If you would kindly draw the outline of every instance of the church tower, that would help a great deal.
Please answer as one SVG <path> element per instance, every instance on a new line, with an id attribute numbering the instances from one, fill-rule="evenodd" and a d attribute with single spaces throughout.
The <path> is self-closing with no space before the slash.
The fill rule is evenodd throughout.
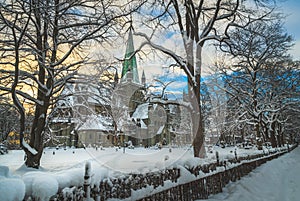
<path id="1" fill-rule="evenodd" d="M 123 108 L 127 108 L 127 113 L 128 111 L 129 116 L 131 116 L 139 104 L 142 104 L 144 99 L 142 90 L 144 89 L 144 86 L 139 79 L 136 57 L 134 54 L 135 53 L 133 40 L 132 27 L 129 28 L 129 29 L 127 45 L 126 46 L 126 50 L 122 67 L 122 70 L 120 82 L 114 91 L 114 95 L 116 99 L 116 101 L 118 101 L 122 102 Z M 143 75 L 144 79 L 142 80 L 146 81 L 145 76 L 146 75 Z M 118 104 L 118 108 L 120 106 L 119 102 Z"/>
<path id="2" fill-rule="evenodd" d="M 116 119 L 120 119 L 116 123 L 117 127 L 122 130 L 123 134 L 120 138 L 120 142 L 131 140 L 134 144 L 138 144 L 138 139 L 136 135 L 141 132 L 138 132 L 141 128 L 138 127 L 135 122 L 132 121 L 132 116 L 135 111 L 139 105 L 144 103 L 144 86 L 139 79 L 137 64 L 135 53 L 133 40 L 132 27 L 129 28 L 128 38 L 126 46 L 126 50 L 122 67 L 121 77 L 120 82 L 114 90 L 112 98 L 113 112 L 112 112 Z M 145 75 L 143 80 L 146 82 Z"/>
<path id="3" fill-rule="evenodd" d="M 125 53 L 123 65 L 121 77 L 121 82 L 133 82 L 137 84 L 140 84 L 140 82 L 138 74 L 136 57 L 134 53 L 134 47 L 132 31 L 132 27 L 130 27 L 129 30 L 128 40 L 127 42 L 126 51 Z"/>

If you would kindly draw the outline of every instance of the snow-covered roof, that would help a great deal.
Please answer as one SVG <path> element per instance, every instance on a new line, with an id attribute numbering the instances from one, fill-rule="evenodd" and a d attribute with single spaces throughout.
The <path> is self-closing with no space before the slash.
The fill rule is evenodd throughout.
<path id="1" fill-rule="evenodd" d="M 54 117 L 51 119 L 51 123 L 75 123 L 70 121 L 72 121 L 71 118 L 61 117 Z"/>
<path id="2" fill-rule="evenodd" d="M 141 124 L 141 128 L 147 129 L 148 127 L 144 122 L 142 119 Z"/>
<path id="3" fill-rule="evenodd" d="M 108 105 L 110 101 L 111 94 L 111 90 L 104 86 L 85 85 L 81 84 L 77 84 L 77 85 L 75 88 L 74 94 L 77 96 L 76 94 L 82 95 L 87 97 L 87 102 L 89 103 L 105 105 Z"/>
<path id="4" fill-rule="evenodd" d="M 74 87 L 75 85 L 71 83 L 66 83 L 63 90 L 62 91 L 60 97 L 61 98 L 57 103 L 58 106 L 66 106 L 70 107 L 74 105 L 74 96 L 71 94 L 74 94 Z"/>
<path id="5" fill-rule="evenodd" d="M 109 105 L 112 92 L 110 88 L 104 84 L 95 85 L 80 83 L 67 83 L 64 88 L 60 95 L 61 99 L 61 100 L 58 101 L 57 105 L 60 106 L 67 106 L 71 107 L 77 104 L 80 104 L 79 100 L 83 100 L 83 98 L 86 102 L 98 105 Z"/>
<path id="6" fill-rule="evenodd" d="M 78 130 L 80 131 L 89 130 L 109 131 L 113 131 L 114 129 L 113 122 L 112 124 L 112 119 L 109 117 L 105 117 L 101 115 L 93 115 L 89 117 L 88 118 L 85 123 L 81 126 L 80 126 Z"/>
<path id="7" fill-rule="evenodd" d="M 158 130 L 156 134 L 159 134 L 157 135 L 162 134 L 163 130 L 165 126 L 163 124 Z"/>
<path id="8" fill-rule="evenodd" d="M 145 103 L 138 105 L 138 106 L 132 116 L 132 118 L 136 121 L 138 119 L 147 119 L 148 117 L 148 109 L 149 103 Z"/>

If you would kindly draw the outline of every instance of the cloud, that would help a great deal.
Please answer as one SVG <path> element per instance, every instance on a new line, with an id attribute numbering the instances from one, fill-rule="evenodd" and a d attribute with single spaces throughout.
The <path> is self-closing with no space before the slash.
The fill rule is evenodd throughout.
<path id="1" fill-rule="evenodd" d="M 300 60 L 300 40 L 297 40 L 296 42 L 295 40 L 295 44 L 291 50 L 289 51 L 291 55 L 292 55 L 294 60 Z"/>
<path id="2" fill-rule="evenodd" d="M 287 1 L 280 1 L 278 5 L 281 9 L 278 11 L 280 11 L 287 15 L 287 16 L 284 22 L 285 22 L 285 26 L 287 30 L 288 34 L 292 35 L 295 41 L 295 46 L 291 49 L 290 53 L 293 57 L 294 59 L 299 60 L 300 60 L 300 28 L 299 24 L 300 14 L 299 9 L 300 5 L 300 1 L 298 0 L 289 0 Z"/>

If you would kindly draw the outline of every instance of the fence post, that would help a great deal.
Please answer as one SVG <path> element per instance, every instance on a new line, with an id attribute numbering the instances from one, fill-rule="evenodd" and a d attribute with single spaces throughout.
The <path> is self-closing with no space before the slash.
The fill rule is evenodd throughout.
<path id="1" fill-rule="evenodd" d="M 238 160 L 236 148 L 234 152 L 236 162 L 238 162 Z"/>
<path id="2" fill-rule="evenodd" d="M 217 164 L 219 167 L 219 155 L 218 151 L 216 151 L 216 156 Z"/>
<path id="3" fill-rule="evenodd" d="M 85 196 L 84 194 L 85 200 L 89 200 L 90 198 L 90 194 L 91 188 L 90 190 L 91 176 L 91 166 L 90 162 L 86 162 L 85 167 L 84 183 L 84 188 Z"/>

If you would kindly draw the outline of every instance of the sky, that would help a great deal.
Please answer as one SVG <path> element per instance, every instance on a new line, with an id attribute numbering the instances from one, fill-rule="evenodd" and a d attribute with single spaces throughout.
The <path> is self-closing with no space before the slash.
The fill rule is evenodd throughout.
<path id="1" fill-rule="evenodd" d="M 143 48 L 143 52 L 137 54 L 138 69 L 140 78 L 143 71 L 145 71 L 146 77 L 148 83 L 154 81 L 152 80 L 158 78 L 162 75 L 166 75 L 174 77 L 182 75 L 182 71 L 177 68 L 169 68 L 168 65 L 173 61 L 169 60 L 166 60 L 163 54 L 159 53 L 155 55 L 151 54 L 151 49 L 147 46 Z M 277 0 L 277 4 L 279 11 L 285 14 L 287 19 L 283 19 L 286 29 L 287 33 L 293 37 L 294 41 L 294 45 L 291 49 L 290 52 L 294 60 L 300 60 L 300 21 L 299 23 L 300 15 L 300 0 Z M 172 32 L 167 32 L 163 34 L 160 34 L 159 38 L 156 38 L 159 44 L 163 46 L 180 54 L 182 45 L 181 43 L 182 41 L 178 34 L 172 34 Z M 208 67 L 219 57 L 214 50 L 210 50 L 206 48 L 203 52 L 203 60 L 202 75 L 207 75 L 211 73 L 211 69 Z M 127 34 L 125 29 L 123 30 L 125 38 L 119 41 L 118 42 L 117 48 L 115 47 L 108 51 L 111 57 L 112 62 L 116 58 L 121 59 L 124 57 L 126 46 Z M 139 46 L 144 39 L 135 35 L 134 38 L 134 44 L 135 48 L 139 47 Z M 148 29 L 139 27 L 137 23 L 134 27 L 136 32 L 142 32 L 150 34 Z M 119 67 L 121 73 L 121 64 Z M 108 50 L 104 49 L 105 53 Z M 174 80 L 177 82 L 179 80 Z M 137 19 L 134 21 L 138 21 Z"/>
<path id="2" fill-rule="evenodd" d="M 278 4 L 281 8 L 283 12 L 287 15 L 285 26 L 287 30 L 288 33 L 293 36 L 295 45 L 294 46 L 290 52 L 293 57 L 294 60 L 300 60 L 300 20 L 299 22 L 300 16 L 300 1 L 298 0 L 287 0 L 285 1 L 281 0 Z"/>
<path id="3" fill-rule="evenodd" d="M 284 25 L 288 34 L 292 36 L 294 40 L 294 45 L 291 49 L 289 53 L 290 53 L 294 60 L 300 60 L 300 4 L 300 0 L 277 0 L 277 6 L 279 7 L 279 11 L 283 13 L 286 17 L 286 19 L 283 19 Z M 174 69 L 171 69 L 158 67 L 160 61 L 158 62 L 154 60 L 150 61 L 146 59 L 145 61 L 140 61 L 138 65 L 139 71 L 145 70 L 146 76 L 151 74 L 155 74 L 159 75 L 164 74 L 174 73 Z M 207 66 L 214 62 L 216 57 L 217 57 L 213 51 L 212 52 L 205 50 L 203 53 L 203 67 L 202 74 L 210 74 L 210 70 Z M 163 39 L 163 43 L 161 45 L 168 47 L 172 47 L 170 49 L 174 50 L 178 49 L 178 44 L 177 44 L 180 39 L 175 35 L 170 35 Z"/>
<path id="4" fill-rule="evenodd" d="M 167 90 L 168 91 L 176 92 L 175 97 L 181 97 L 183 89 L 187 88 L 186 84 L 186 80 L 183 76 L 183 72 L 177 68 L 171 68 L 167 67 L 171 60 L 167 60 L 164 58 L 157 56 L 146 56 L 142 54 L 137 55 L 138 66 L 138 70 L 141 77 L 142 72 L 145 71 L 146 77 L 148 83 L 153 83 L 153 80 L 158 79 L 163 80 L 174 81 L 169 86 Z M 300 15 L 300 0 L 277 0 L 278 11 L 284 13 L 287 19 L 282 19 L 285 27 L 288 34 L 292 36 L 294 40 L 294 45 L 289 52 L 294 60 L 300 60 L 300 21 L 299 23 Z M 178 34 L 170 34 L 171 32 L 167 32 L 159 38 L 158 37 L 159 44 L 163 46 L 180 54 L 182 45 L 180 40 L 182 40 Z M 203 76 L 211 74 L 211 70 L 209 66 L 220 56 L 211 48 L 205 48 L 203 52 L 203 57 L 202 74 Z M 143 39 L 137 36 L 134 36 L 135 49 L 139 45 Z M 144 30 L 139 27 L 135 27 L 135 31 L 140 32 L 144 32 L 148 33 L 146 29 Z M 122 50 L 118 57 L 122 58 L 124 54 Z M 127 36 L 125 33 L 125 40 L 127 40 Z M 123 48 L 125 52 L 125 45 Z M 145 50 L 147 51 L 147 46 Z M 173 90 L 176 88 L 178 90 Z"/>

